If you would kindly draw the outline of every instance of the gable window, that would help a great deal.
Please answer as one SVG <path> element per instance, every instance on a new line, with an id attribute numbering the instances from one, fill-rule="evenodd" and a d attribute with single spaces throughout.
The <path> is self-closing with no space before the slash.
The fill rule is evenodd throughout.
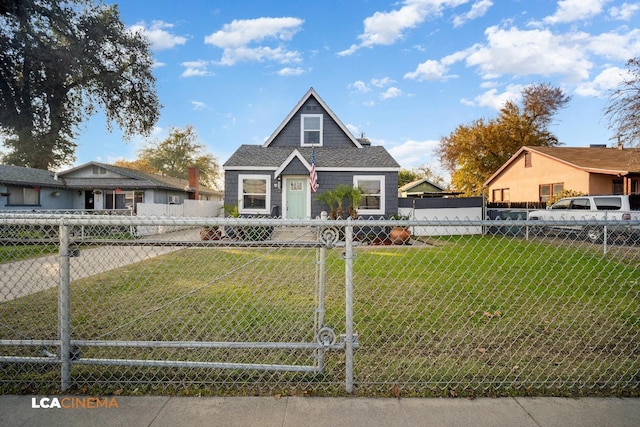
<path id="1" fill-rule="evenodd" d="M 532 167 L 531 154 L 530 152 L 525 152 L 524 154 L 524 158 L 525 168 L 529 168 Z"/>
<path id="2" fill-rule="evenodd" d="M 247 214 L 268 214 L 270 207 L 270 175 L 239 175 L 239 193 L 240 201 L 239 212 Z"/>
<path id="3" fill-rule="evenodd" d="M 7 202 L 7 205 L 12 206 L 32 206 L 40 204 L 40 195 L 39 188 L 29 187 L 8 186 L 7 189 L 9 194 Z"/>
<path id="4" fill-rule="evenodd" d="M 106 173 L 106 169 L 102 167 L 95 165 L 93 165 L 92 170 L 92 174 L 95 175 L 105 175 Z"/>
<path id="5" fill-rule="evenodd" d="M 363 192 L 358 208 L 358 212 L 361 214 L 368 214 L 385 215 L 385 176 L 354 176 L 354 187 L 359 187 Z"/>
<path id="6" fill-rule="evenodd" d="M 322 114 L 301 114 L 301 146 L 322 146 L 323 120 Z"/>

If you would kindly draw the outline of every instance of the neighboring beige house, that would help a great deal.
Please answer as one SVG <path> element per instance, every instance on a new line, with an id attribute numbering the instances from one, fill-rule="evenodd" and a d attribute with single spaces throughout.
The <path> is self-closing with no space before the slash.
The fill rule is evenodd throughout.
<path id="1" fill-rule="evenodd" d="M 607 148 L 603 146 L 579 147 L 536 147 L 524 146 L 516 153 L 497 171 L 485 182 L 489 202 L 531 202 L 535 201 L 546 202 L 554 195 L 564 190 L 572 190 L 591 195 L 614 194 L 640 194 L 640 148 Z"/>

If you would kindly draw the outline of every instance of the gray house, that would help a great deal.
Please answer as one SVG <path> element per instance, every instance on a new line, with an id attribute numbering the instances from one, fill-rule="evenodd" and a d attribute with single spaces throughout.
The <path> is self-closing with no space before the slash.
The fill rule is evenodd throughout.
<path id="1" fill-rule="evenodd" d="M 398 173 L 400 166 L 383 146 L 372 146 L 368 140 L 355 138 L 312 87 L 265 142 L 261 145 L 242 145 L 223 165 L 225 173 L 225 205 L 237 206 L 240 215 L 268 215 L 294 219 L 314 218 L 329 208 L 318 200 L 318 196 L 336 186 L 345 184 L 361 188 L 364 193 L 357 212 L 364 217 L 372 216 L 377 217 L 397 214 L 398 202 Z M 312 169 L 316 170 L 317 188 L 312 188 Z"/>
<path id="2" fill-rule="evenodd" d="M 223 196 L 220 192 L 200 186 L 198 182 L 198 171 L 193 167 L 189 174 L 189 180 L 175 178 L 142 172 L 135 170 L 97 162 L 90 162 L 74 168 L 56 173 L 44 170 L 0 164 L 0 210 L 40 211 L 45 210 L 98 210 L 129 209 L 135 211 L 136 203 L 165 204 L 181 204 L 187 199 L 220 201 Z"/>
<path id="3" fill-rule="evenodd" d="M 8 165 L 0 165 L 0 210 L 41 210 L 43 205 L 50 209 L 65 209 L 72 201 L 72 193 L 66 190 L 64 181 L 53 172 L 37 169 Z"/>

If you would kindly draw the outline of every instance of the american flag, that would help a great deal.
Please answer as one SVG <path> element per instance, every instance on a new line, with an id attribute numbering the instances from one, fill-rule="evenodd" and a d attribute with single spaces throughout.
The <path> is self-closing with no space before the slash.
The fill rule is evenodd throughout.
<path id="1" fill-rule="evenodd" d="M 310 187 L 312 192 L 316 192 L 318 188 L 319 185 L 318 185 L 316 169 L 315 164 L 315 150 L 316 149 L 312 148 L 311 159 L 310 180 Z"/>

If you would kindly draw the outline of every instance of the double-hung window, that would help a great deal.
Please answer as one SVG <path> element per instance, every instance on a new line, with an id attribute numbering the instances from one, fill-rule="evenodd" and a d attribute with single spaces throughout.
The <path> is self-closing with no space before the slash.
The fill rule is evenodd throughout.
<path id="1" fill-rule="evenodd" d="M 239 212 L 246 214 L 268 214 L 270 209 L 270 175 L 239 175 L 239 189 L 240 201 Z"/>
<path id="2" fill-rule="evenodd" d="M 364 176 L 354 176 L 354 186 L 362 190 L 362 196 L 358 208 L 359 214 L 363 215 L 367 214 L 374 215 L 385 215 L 385 176 L 362 175 Z"/>
<path id="3" fill-rule="evenodd" d="M 323 128 L 323 118 L 322 114 L 301 114 L 301 146 L 322 146 Z"/>

